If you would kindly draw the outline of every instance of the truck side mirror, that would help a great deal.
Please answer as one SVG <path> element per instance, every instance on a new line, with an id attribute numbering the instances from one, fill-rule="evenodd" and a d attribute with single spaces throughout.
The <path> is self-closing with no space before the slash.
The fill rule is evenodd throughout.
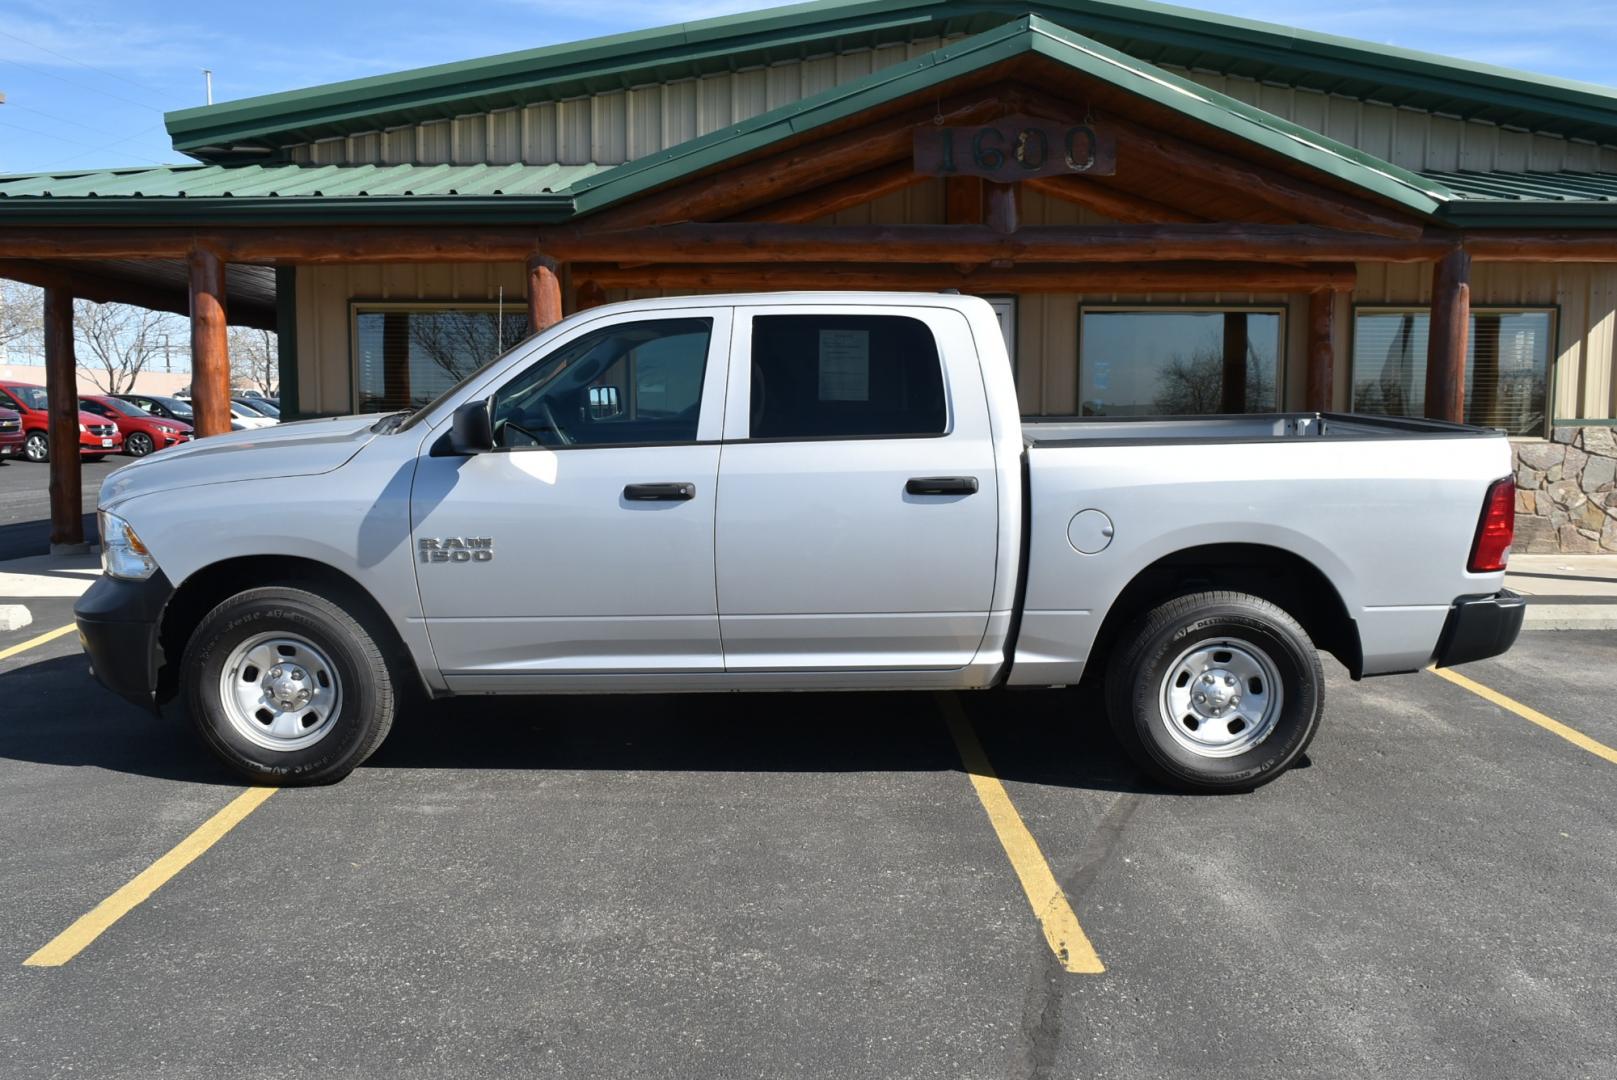
<path id="1" fill-rule="evenodd" d="M 479 400 L 461 405 L 453 413 L 450 435 L 450 446 L 454 453 L 460 455 L 471 455 L 494 450 L 494 443 L 489 400 Z"/>

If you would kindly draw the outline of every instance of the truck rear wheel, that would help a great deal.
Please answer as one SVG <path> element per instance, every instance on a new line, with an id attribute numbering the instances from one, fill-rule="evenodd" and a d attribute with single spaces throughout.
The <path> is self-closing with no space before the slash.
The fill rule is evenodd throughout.
<path id="1" fill-rule="evenodd" d="M 203 619 L 187 644 L 182 670 L 190 716 L 203 741 L 231 767 L 257 783 L 286 786 L 331 783 L 349 774 L 380 745 L 390 728 L 398 705 L 394 681 L 374 632 L 329 600 L 290 585 L 248 589 L 222 602 Z"/>
<path id="2" fill-rule="evenodd" d="M 1272 780 L 1302 756 L 1317 729 L 1323 709 L 1323 672 L 1315 646 L 1295 619 L 1272 603 L 1241 592 L 1206 592 L 1176 598 L 1152 610 L 1131 627 L 1112 656 L 1105 681 L 1111 724 L 1128 753 L 1151 775 L 1173 787 L 1201 793 L 1248 791 Z"/>

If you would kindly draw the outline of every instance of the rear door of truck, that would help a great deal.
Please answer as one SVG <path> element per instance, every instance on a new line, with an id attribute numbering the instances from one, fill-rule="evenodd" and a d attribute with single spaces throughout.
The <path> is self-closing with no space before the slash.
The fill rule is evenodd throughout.
<path id="1" fill-rule="evenodd" d="M 894 305 L 780 305 L 736 309 L 715 534 L 717 591 L 726 670 L 732 673 L 780 671 L 892 671 L 960 668 L 969 663 L 983 639 L 994 594 L 999 521 L 995 455 L 978 361 L 967 319 L 956 309 Z"/>

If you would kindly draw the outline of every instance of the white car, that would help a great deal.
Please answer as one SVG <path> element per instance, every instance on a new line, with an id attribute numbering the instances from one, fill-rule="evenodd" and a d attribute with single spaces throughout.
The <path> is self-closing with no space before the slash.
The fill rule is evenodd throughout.
<path id="1" fill-rule="evenodd" d="M 232 402 L 230 406 L 232 417 L 232 430 L 237 431 L 257 429 L 276 425 L 279 421 Z"/>

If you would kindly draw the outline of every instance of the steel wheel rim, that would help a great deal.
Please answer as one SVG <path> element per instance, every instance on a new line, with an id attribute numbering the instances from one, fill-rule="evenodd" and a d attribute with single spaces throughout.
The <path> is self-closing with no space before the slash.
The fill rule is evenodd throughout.
<path id="1" fill-rule="evenodd" d="M 338 674 L 324 651 L 299 634 L 265 633 L 248 638 L 231 651 L 220 674 L 220 702 L 233 730 L 256 746 L 279 752 L 297 751 L 316 744 L 329 734 L 339 717 L 342 704 L 342 690 Z"/>
<path id="2" fill-rule="evenodd" d="M 1159 715 L 1168 733 L 1179 746 L 1198 757 L 1227 758 L 1242 754 L 1262 743 L 1272 734 L 1284 705 L 1283 685 L 1275 662 L 1261 647 L 1240 638 L 1220 638 L 1202 641 L 1184 650 L 1166 670 L 1159 695 Z"/>
<path id="3" fill-rule="evenodd" d="M 142 457 L 150 453 L 153 445 L 151 438 L 142 432 L 134 432 L 126 441 L 126 448 L 132 456 Z"/>
<path id="4" fill-rule="evenodd" d="M 48 444 L 45 438 L 37 433 L 29 434 L 25 442 L 24 453 L 28 460 L 38 463 L 48 459 Z"/>

